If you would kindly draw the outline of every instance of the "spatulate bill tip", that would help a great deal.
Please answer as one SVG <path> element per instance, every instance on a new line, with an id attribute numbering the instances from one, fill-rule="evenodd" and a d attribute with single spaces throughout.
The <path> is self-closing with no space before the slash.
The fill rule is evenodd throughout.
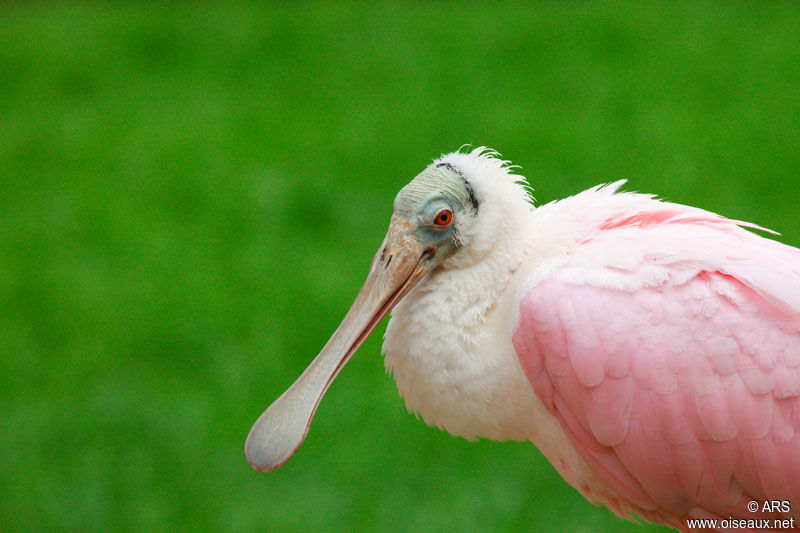
<path id="1" fill-rule="evenodd" d="M 282 462 L 275 464 L 263 464 L 256 460 L 246 457 L 249 465 L 255 470 L 259 472 L 265 473 L 270 472 L 277 469 L 285 464 L 288 459 Z"/>
<path id="2" fill-rule="evenodd" d="M 248 439 L 245 445 L 244 453 L 246 460 L 251 467 L 260 472 L 270 472 L 284 465 L 294 454 L 299 447 L 299 445 L 289 452 L 276 452 L 276 450 L 271 450 L 262 443 L 258 443 Z"/>

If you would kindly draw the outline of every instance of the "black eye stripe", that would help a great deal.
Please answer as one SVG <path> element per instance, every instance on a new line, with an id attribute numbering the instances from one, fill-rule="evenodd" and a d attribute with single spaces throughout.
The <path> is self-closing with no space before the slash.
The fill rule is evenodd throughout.
<path id="1" fill-rule="evenodd" d="M 446 162 L 444 163 L 440 163 L 435 166 L 438 168 L 442 167 L 446 168 L 460 177 L 464 183 L 471 203 L 476 212 L 478 211 L 478 202 L 475 196 L 474 191 L 470 183 L 466 179 L 461 171 L 457 168 L 451 164 Z"/>

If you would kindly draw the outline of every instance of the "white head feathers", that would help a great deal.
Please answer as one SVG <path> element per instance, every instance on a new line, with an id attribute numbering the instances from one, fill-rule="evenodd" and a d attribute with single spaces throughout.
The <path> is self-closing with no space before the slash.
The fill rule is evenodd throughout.
<path id="1" fill-rule="evenodd" d="M 448 166 L 463 178 L 471 189 L 477 204 L 477 214 L 468 214 L 468 219 L 459 225 L 459 238 L 464 246 L 443 264 L 444 268 L 463 267 L 481 260 L 492 249 L 498 238 L 506 234 L 510 227 L 517 225 L 529 216 L 533 208 L 529 192 L 530 188 L 523 176 L 512 173 L 517 167 L 502 159 L 498 153 L 485 147 L 478 147 L 469 152 L 456 152 L 444 155 L 434 161 L 430 167 Z"/>

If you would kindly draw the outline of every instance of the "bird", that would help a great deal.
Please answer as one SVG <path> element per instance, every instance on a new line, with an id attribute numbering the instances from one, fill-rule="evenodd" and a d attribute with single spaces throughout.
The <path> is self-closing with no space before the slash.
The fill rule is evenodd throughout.
<path id="1" fill-rule="evenodd" d="M 800 519 L 800 250 L 755 232 L 775 233 L 756 225 L 640 193 L 620 191 L 625 181 L 596 186 L 567 198 L 535 207 L 527 179 L 494 149 L 465 147 L 436 159 L 396 194 L 388 231 L 372 262 L 365 283 L 336 332 L 301 376 L 256 420 L 245 441 L 246 460 L 258 471 L 270 471 L 284 464 L 304 441 L 317 407 L 334 378 L 379 322 L 391 311 L 383 342 L 384 360 L 409 411 L 457 437 L 532 441 L 567 483 L 596 505 L 603 505 L 624 519 L 651 521 L 687 531 L 697 519 L 713 530 L 733 523 L 753 527 L 774 521 Z"/>

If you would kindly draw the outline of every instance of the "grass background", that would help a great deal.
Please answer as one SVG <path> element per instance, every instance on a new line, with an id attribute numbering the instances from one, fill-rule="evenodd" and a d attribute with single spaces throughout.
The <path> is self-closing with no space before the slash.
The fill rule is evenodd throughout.
<path id="1" fill-rule="evenodd" d="M 800 139 L 800 4 L 785 2 L 564 4 L 374 4 L 342 2 L 301 5 L 2 4 L 0 10 L 0 522 L 3 530 L 224 530 L 237 531 L 396 530 L 646 531 L 586 502 L 562 481 L 531 443 L 467 442 L 426 426 L 407 413 L 379 357 L 382 326 L 364 345 L 322 402 L 307 442 L 290 462 L 273 474 L 258 474 L 245 463 L 242 450 L 247 430 L 262 410 L 290 384 L 322 346 L 353 299 L 387 226 L 394 193 L 436 156 L 467 143 L 491 146 L 522 167 L 541 204 L 601 182 L 627 178 L 628 187 L 777 229 L 783 242 L 799 245 Z"/>

